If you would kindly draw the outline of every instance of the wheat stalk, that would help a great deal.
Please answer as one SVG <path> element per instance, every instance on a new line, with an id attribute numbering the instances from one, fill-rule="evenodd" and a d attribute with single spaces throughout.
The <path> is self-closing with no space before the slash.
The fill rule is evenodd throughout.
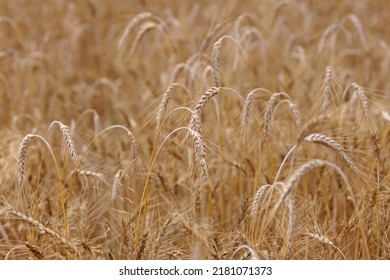
<path id="1" fill-rule="evenodd" d="M 302 130 L 302 121 L 299 110 L 296 104 L 295 104 L 290 101 L 288 101 L 289 105 L 289 108 L 294 118 L 298 133 L 299 135 Z"/>
<path id="2" fill-rule="evenodd" d="M 291 194 L 288 198 L 288 220 L 287 237 L 286 256 L 288 258 L 289 258 L 293 244 L 297 229 L 296 228 L 296 218 L 295 203 L 294 198 Z"/>
<path id="3" fill-rule="evenodd" d="M 106 182 L 104 174 L 97 172 L 86 170 L 81 169 L 77 169 L 72 171 L 71 175 L 77 174 L 84 188 L 88 186 L 88 183 L 90 179 L 92 183 L 97 186 L 101 186 L 101 183 L 105 183 L 103 184 L 108 185 L 107 180 Z"/>
<path id="4" fill-rule="evenodd" d="M 199 117 L 202 110 L 206 105 L 212 97 L 219 93 L 222 89 L 217 87 L 212 87 L 207 90 L 202 96 L 195 107 L 195 108 L 191 116 L 189 127 L 191 129 L 196 132 L 201 133 L 201 124 L 200 119 Z"/>
<path id="5" fill-rule="evenodd" d="M 325 83 L 324 96 L 324 100 L 323 107 L 325 112 L 327 112 L 329 108 L 331 99 L 331 94 L 332 76 L 332 70 L 330 66 L 327 66 L 326 68 Z"/>
<path id="6" fill-rule="evenodd" d="M 233 253 L 232 256 L 233 258 L 240 250 L 244 249 L 248 251 L 251 257 L 251 260 L 258 260 L 260 259 L 256 252 L 256 251 L 246 244 L 244 244 L 239 246 L 238 246 Z"/>
<path id="7" fill-rule="evenodd" d="M 245 103 L 243 111 L 241 118 L 241 120 L 240 125 L 242 131 L 246 125 L 249 113 L 249 111 L 253 101 L 253 97 L 254 93 L 252 92 L 248 94 L 245 100 Z"/>
<path id="8" fill-rule="evenodd" d="M 189 132 L 193 138 L 194 144 L 194 148 L 195 158 L 196 160 L 199 164 L 201 172 L 201 177 L 203 182 L 208 182 L 208 166 L 207 161 L 206 146 L 200 133 L 196 131 Z"/>
<path id="9" fill-rule="evenodd" d="M 362 105 L 364 115 L 367 120 L 371 119 L 370 118 L 370 112 L 368 99 L 364 92 L 363 88 L 359 85 L 356 83 L 352 83 L 347 86 L 342 94 L 342 99 L 343 101 L 346 97 L 347 93 L 351 86 L 354 90 L 354 97 L 350 99 L 354 102 L 353 104 L 355 104 L 356 101 L 355 98 L 358 97 Z"/>
<path id="10" fill-rule="evenodd" d="M 281 172 L 284 166 L 287 161 L 288 158 L 294 153 L 296 148 L 297 148 L 298 145 L 297 144 L 293 146 L 292 146 L 284 158 L 279 167 L 274 179 L 274 183 L 273 183 L 275 186 L 275 182 L 276 183 Z"/>
<path id="11" fill-rule="evenodd" d="M 278 99 L 278 97 L 282 96 L 287 98 L 290 99 L 289 95 L 287 93 L 281 92 L 276 93 L 272 94 L 268 102 L 267 103 L 264 113 L 264 133 L 268 138 L 269 134 L 269 130 L 271 121 L 274 115 L 274 114 Z"/>
<path id="12" fill-rule="evenodd" d="M 329 238 L 324 235 L 323 235 L 316 233 L 312 233 L 308 232 L 304 234 L 318 241 L 323 244 L 329 245 L 338 251 L 344 259 L 347 259 L 343 252 L 336 246 L 334 242 L 332 242 Z"/>
<path id="13" fill-rule="evenodd" d="M 355 91 L 355 92 L 359 97 L 361 101 L 364 113 L 367 120 L 370 119 L 369 103 L 367 97 L 364 92 L 363 88 L 356 83 L 353 83 L 352 86 L 354 87 Z"/>
<path id="14" fill-rule="evenodd" d="M 151 30 L 155 28 L 160 28 L 160 25 L 152 22 L 148 22 L 141 26 L 141 27 L 136 36 L 131 47 L 130 52 L 130 56 L 132 56 L 137 48 L 140 42 L 146 33 Z"/>
<path id="15" fill-rule="evenodd" d="M 331 36 L 340 28 L 339 24 L 332 24 L 327 27 L 322 36 L 319 43 L 317 53 L 319 54 L 324 52 L 325 47 L 326 43 L 330 40 Z"/>
<path id="16" fill-rule="evenodd" d="M 357 16 L 353 14 L 350 14 L 346 16 L 339 22 L 344 25 L 347 20 L 350 20 L 354 26 L 356 30 L 360 41 L 364 49 L 367 49 L 367 43 L 364 34 L 363 28 L 361 23 Z"/>
<path id="17" fill-rule="evenodd" d="M 264 88 L 256 88 L 247 94 L 247 96 L 245 100 L 245 104 L 243 109 L 243 113 L 242 113 L 240 125 L 241 129 L 245 129 L 244 128 L 246 125 L 250 109 L 253 102 L 253 99 L 254 95 L 260 91 L 264 91 L 272 95 L 272 93 L 266 89 Z"/>
<path id="18" fill-rule="evenodd" d="M 179 63 L 175 65 L 175 66 L 172 71 L 171 69 L 170 79 L 169 79 L 173 84 L 175 80 L 176 81 L 179 74 L 182 70 L 187 72 L 187 76 L 185 77 L 189 77 L 191 72 L 191 67 L 186 63 Z"/>
<path id="19" fill-rule="evenodd" d="M 221 48 L 222 44 L 225 39 L 229 39 L 232 40 L 240 49 L 240 46 L 238 42 L 232 37 L 228 35 L 225 35 L 218 39 L 214 45 L 212 53 L 212 61 L 211 65 L 213 70 L 212 75 L 215 88 L 216 87 L 220 87 L 221 85 L 220 64 Z"/>
<path id="20" fill-rule="evenodd" d="M 139 149 L 138 144 L 134 135 L 130 130 L 127 130 L 127 134 L 130 140 L 131 146 L 131 168 L 132 176 L 135 176 L 137 170 L 137 166 L 136 162 L 138 157 L 138 153 Z"/>
<path id="21" fill-rule="evenodd" d="M 302 121 L 300 113 L 298 108 L 296 104 L 287 99 L 285 99 L 276 104 L 274 111 L 275 112 L 278 106 L 279 107 L 281 104 L 286 103 L 287 103 L 290 111 L 293 117 L 297 130 L 298 135 L 301 133 L 302 129 Z M 272 116 L 271 119 L 272 121 Z"/>
<path id="22" fill-rule="evenodd" d="M 117 197 L 120 190 L 121 187 L 122 189 L 122 182 L 121 182 L 124 175 L 124 171 L 120 169 L 121 170 L 118 170 L 114 177 L 113 185 L 112 190 L 111 198 L 112 202 L 115 202 L 116 198 Z"/>
<path id="23" fill-rule="evenodd" d="M 173 83 L 176 81 L 179 74 L 182 70 L 186 72 L 186 76 L 185 83 L 186 84 L 192 85 L 195 79 L 197 72 L 201 70 L 201 67 L 205 67 L 209 66 L 211 69 L 211 67 L 208 62 L 205 61 L 206 59 L 209 60 L 209 57 L 201 53 L 195 53 L 195 54 L 188 58 L 185 63 L 177 63 L 171 72 L 169 82 Z M 190 95 L 191 100 L 194 98 Z"/>
<path id="24" fill-rule="evenodd" d="M 155 20 L 159 22 L 163 22 L 161 18 L 149 12 L 142 12 L 144 13 L 140 13 L 133 18 L 126 27 L 120 38 L 118 42 L 117 48 L 120 49 L 122 49 L 125 40 L 134 28 L 138 26 L 140 23 L 149 19 L 151 20 Z"/>
<path id="25" fill-rule="evenodd" d="M 329 244 L 327 245 L 335 246 L 335 244 L 327 237 L 323 235 L 321 235 L 317 233 L 312 233 L 308 232 L 307 234 L 306 232 L 306 235 L 315 239 L 324 244 Z"/>
<path id="26" fill-rule="evenodd" d="M 202 96 L 195 107 L 194 111 L 199 115 L 200 115 L 201 110 L 205 107 L 210 99 L 221 91 L 221 88 L 217 87 L 212 87 L 208 89 Z"/>
<path id="27" fill-rule="evenodd" d="M 198 114 L 194 112 L 192 112 L 190 121 L 189 126 L 189 127 L 191 130 L 192 131 L 194 131 L 198 133 L 201 133 L 201 125 L 200 118 Z M 190 136 L 191 134 L 191 132 L 190 131 Z"/>
<path id="28" fill-rule="evenodd" d="M 70 241 L 56 232 L 49 228 L 45 226 L 40 222 L 36 220 L 29 216 L 27 216 L 20 212 L 16 210 L 11 208 L 12 209 L 7 209 L 7 213 L 8 213 L 16 217 L 21 220 L 33 225 L 40 234 L 46 234 L 52 237 L 56 240 L 66 249 L 70 252 L 76 255 L 77 255 L 79 251 L 77 249 L 75 245 Z"/>
<path id="29" fill-rule="evenodd" d="M 342 23 L 335 23 L 337 24 L 332 24 L 327 27 L 322 36 L 319 43 L 318 48 L 317 50 L 318 54 L 323 53 L 325 48 L 326 43 L 329 43 L 330 46 L 333 50 L 335 46 L 336 35 L 335 37 L 336 32 L 340 30 L 344 32 L 346 38 L 350 41 L 351 34 L 348 31 L 343 25 Z"/>
<path id="30" fill-rule="evenodd" d="M 37 259 L 41 260 L 45 259 L 44 255 L 41 249 L 34 245 L 29 243 L 30 242 L 25 242 L 25 245 L 28 249 L 35 257 Z"/>
<path id="31" fill-rule="evenodd" d="M 162 117 L 165 115 L 166 109 L 168 105 L 170 99 L 172 95 L 176 90 L 178 87 L 182 87 L 190 97 L 191 100 L 191 96 L 187 88 L 183 85 L 179 83 L 172 83 L 166 90 L 163 95 L 162 101 L 161 102 L 158 107 L 157 111 L 156 120 L 156 127 L 159 128 Z"/>
<path id="32" fill-rule="evenodd" d="M 93 120 L 95 132 L 95 136 L 96 135 L 100 132 L 101 128 L 101 122 L 100 117 L 98 113 L 95 109 L 86 109 L 86 110 L 82 112 L 80 116 L 78 118 L 76 122 L 77 124 L 86 114 L 91 113 L 93 114 Z M 71 129 L 72 134 L 73 133 L 73 129 Z"/>
<path id="33" fill-rule="evenodd" d="M 247 197 L 241 205 L 241 211 L 240 215 L 237 220 L 237 224 L 243 224 L 247 216 L 250 204 L 250 199 Z"/>
<path id="34" fill-rule="evenodd" d="M 298 136 L 298 143 L 301 143 L 307 135 L 311 129 L 320 124 L 326 120 L 328 120 L 330 116 L 326 115 L 320 115 L 316 117 L 311 119 L 303 125 L 303 126 Z"/>
<path id="35" fill-rule="evenodd" d="M 135 258 L 136 260 L 140 260 L 141 259 L 144 252 L 146 248 L 149 234 L 147 231 L 145 234 L 143 234 L 140 245 L 138 248 L 137 253 L 136 251 Z"/>
<path id="36" fill-rule="evenodd" d="M 164 222 L 164 223 L 155 242 L 155 245 L 153 251 L 153 255 L 151 259 L 155 259 L 155 257 L 160 249 L 161 245 L 162 245 L 162 241 L 166 234 L 167 234 L 169 227 L 172 223 L 175 217 L 175 215 L 171 216 Z"/>
<path id="37" fill-rule="evenodd" d="M 79 164 L 79 159 L 77 151 L 75 147 L 75 145 L 71 131 L 68 126 L 65 125 L 59 121 L 53 121 L 50 125 L 48 129 L 48 133 L 49 132 L 52 126 L 56 124 L 59 125 L 61 131 L 63 136 L 63 139 L 67 147 L 70 154 L 70 156 L 74 164 L 77 165 Z"/>
<path id="38" fill-rule="evenodd" d="M 125 131 L 130 141 L 131 149 L 130 155 L 131 169 L 132 173 L 135 174 L 136 170 L 136 163 L 138 155 L 138 145 L 136 139 L 134 135 L 126 126 L 120 125 L 112 125 L 108 127 L 107 127 L 94 136 L 94 138 L 89 142 L 88 147 L 99 137 L 103 134 L 113 129 L 121 129 Z"/>
<path id="39" fill-rule="evenodd" d="M 200 51 L 201 54 L 204 53 L 209 46 L 211 41 L 212 37 L 222 30 L 228 24 L 230 20 L 224 20 L 216 25 L 207 35 L 205 39 L 203 40 L 201 44 Z"/>
<path id="40" fill-rule="evenodd" d="M 34 137 L 34 135 L 32 134 L 27 134 L 23 139 L 20 144 L 19 149 L 19 155 L 17 164 L 18 166 L 18 185 L 21 187 L 24 181 L 25 173 L 26 156 L 28 149 L 30 143 Z"/>
<path id="41" fill-rule="evenodd" d="M 65 200 L 63 191 L 63 187 L 59 170 L 58 164 L 53 151 L 50 145 L 45 138 L 39 135 L 35 134 L 27 134 L 23 139 L 20 146 L 19 151 L 18 164 L 17 162 L 18 168 L 18 183 L 21 187 L 24 181 L 25 171 L 25 160 L 28 147 L 33 138 L 37 138 L 42 141 L 50 152 L 52 158 L 54 162 L 54 165 L 59 185 L 59 191 L 60 199 L 64 221 L 64 230 L 67 234 L 67 218 L 65 206 Z"/>
<path id="42" fill-rule="evenodd" d="M 358 168 L 354 162 L 347 154 L 341 145 L 331 138 L 327 136 L 322 134 L 314 133 L 304 138 L 304 141 L 308 142 L 321 144 L 326 146 L 330 148 L 336 152 L 346 163 L 356 174 L 360 173 Z"/>
<path id="43" fill-rule="evenodd" d="M 115 82 L 111 80 L 106 77 L 102 77 L 98 79 L 93 83 L 93 86 L 96 90 L 99 85 L 107 86 L 106 87 L 113 93 L 111 94 L 117 95 L 119 91 L 119 87 Z"/>
<path id="44" fill-rule="evenodd" d="M 334 168 L 337 172 L 343 179 L 347 186 L 347 189 L 350 193 L 352 201 L 356 209 L 357 205 L 352 188 L 346 176 L 342 170 L 336 165 L 332 163 L 325 161 L 316 159 L 308 162 L 302 165 L 297 169 L 293 173 L 285 184 L 283 192 L 275 206 L 272 212 L 272 218 L 276 213 L 277 211 L 292 191 L 296 186 L 301 178 L 307 173 L 314 169 L 326 166 Z"/>
<path id="45" fill-rule="evenodd" d="M 266 191 L 272 186 L 271 184 L 267 184 L 262 186 L 261 186 L 256 193 L 254 198 L 253 200 L 251 214 L 253 218 L 257 217 L 259 205 L 265 195 Z"/>
<path id="46" fill-rule="evenodd" d="M 238 40 L 238 41 L 242 41 L 240 37 L 241 33 L 240 30 L 240 26 L 241 28 L 242 23 L 245 19 L 249 19 L 257 22 L 258 21 L 257 17 L 253 14 L 248 12 L 244 13 L 243 13 L 238 16 L 234 23 L 234 28 L 233 28 L 235 36 Z"/>
<path id="47" fill-rule="evenodd" d="M 97 172 L 81 169 L 77 169 L 72 171 L 72 175 L 77 173 L 79 176 L 88 177 L 93 177 L 98 179 L 104 181 L 104 174 Z"/>

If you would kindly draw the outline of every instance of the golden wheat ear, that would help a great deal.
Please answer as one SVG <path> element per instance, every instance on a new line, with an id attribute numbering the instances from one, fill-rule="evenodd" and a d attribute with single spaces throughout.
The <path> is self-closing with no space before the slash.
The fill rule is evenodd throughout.
<path id="1" fill-rule="evenodd" d="M 33 226 L 34 226 L 38 233 L 43 234 L 45 234 L 51 237 L 55 240 L 63 247 L 68 251 L 73 254 L 78 255 L 79 251 L 75 244 L 74 244 L 69 240 L 57 232 L 49 228 L 33 218 L 22 213 L 15 209 L 9 208 L 8 210 L 7 208 L 7 213 L 12 215 L 19 219 L 19 220 L 24 221 Z"/>
<path id="2" fill-rule="evenodd" d="M 221 92 L 221 88 L 216 87 L 212 87 L 207 90 L 202 96 L 195 107 L 192 114 L 191 115 L 189 126 L 190 129 L 199 133 L 201 133 L 201 128 L 200 115 L 202 111 L 202 110 L 207 104 L 211 98 Z"/>
<path id="3" fill-rule="evenodd" d="M 48 133 L 54 125 L 58 125 L 61 131 L 63 136 L 63 140 L 65 144 L 68 149 L 71 159 L 76 166 L 79 164 L 79 158 L 78 153 L 76 149 L 74 139 L 72 134 L 71 131 L 68 126 L 64 125 L 62 122 L 58 121 L 53 121 L 50 125 L 48 129 Z"/>
<path id="4" fill-rule="evenodd" d="M 354 193 L 352 187 L 349 182 L 345 174 L 339 166 L 333 163 L 326 161 L 322 160 L 314 159 L 302 165 L 294 171 L 294 173 L 290 176 L 286 182 L 282 193 L 278 201 L 275 205 L 271 216 L 274 217 L 276 213 L 281 206 L 287 199 L 297 185 L 300 180 L 304 175 L 313 170 L 318 168 L 325 167 L 329 167 L 334 169 L 342 178 L 350 195 L 355 208 L 357 207 L 357 205 Z"/>
<path id="5" fill-rule="evenodd" d="M 331 138 L 327 136 L 322 134 L 315 133 L 305 137 L 304 141 L 312 143 L 315 143 L 323 145 L 330 148 L 336 152 L 353 171 L 357 174 L 359 174 L 359 169 L 351 158 L 345 151 L 343 147 L 334 140 Z"/>
<path id="6" fill-rule="evenodd" d="M 18 185 L 21 186 L 23 185 L 25 175 L 26 157 L 29 146 L 34 136 L 33 134 L 27 134 L 22 140 L 19 147 L 19 153 L 17 165 L 18 167 Z"/>

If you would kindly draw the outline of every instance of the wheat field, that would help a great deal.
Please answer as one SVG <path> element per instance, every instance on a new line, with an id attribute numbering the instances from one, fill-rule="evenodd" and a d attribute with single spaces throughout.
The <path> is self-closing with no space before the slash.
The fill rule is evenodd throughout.
<path id="1" fill-rule="evenodd" d="M 389 179 L 390 75 L 390 12 L 387 1 L 326 1 L 272 0 L 214 1 L 90 0 L 0 1 L 0 259 L 219 259 L 333 259 L 390 259 L 390 184 Z"/>

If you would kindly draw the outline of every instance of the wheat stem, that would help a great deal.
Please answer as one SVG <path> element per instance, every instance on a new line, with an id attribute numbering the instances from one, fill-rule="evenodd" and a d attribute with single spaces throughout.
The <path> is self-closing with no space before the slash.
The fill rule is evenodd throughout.
<path id="1" fill-rule="evenodd" d="M 43 142 L 46 146 L 49 151 L 54 162 L 55 167 L 59 185 L 60 198 L 60 202 L 62 209 L 64 221 L 64 231 L 66 236 L 68 235 L 67 224 L 67 216 L 65 206 L 65 202 L 62 182 L 61 181 L 61 176 L 59 171 L 59 167 L 53 151 L 50 145 L 46 140 L 46 139 L 39 135 L 35 134 L 27 134 L 23 139 L 21 143 L 19 151 L 18 166 L 18 176 L 19 186 L 22 186 L 23 182 L 24 182 L 25 170 L 26 152 L 27 154 L 28 147 L 33 138 L 37 138 Z"/>

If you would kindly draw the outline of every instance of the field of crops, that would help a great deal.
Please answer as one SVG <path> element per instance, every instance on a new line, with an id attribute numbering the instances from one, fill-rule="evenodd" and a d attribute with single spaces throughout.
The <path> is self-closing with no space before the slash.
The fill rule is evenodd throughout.
<path id="1" fill-rule="evenodd" d="M 68 1 L 64 0 L 0 1 L 0 259 L 331 259 L 390 259 L 390 142 L 390 9 L 387 1 L 239 0 L 212 1 L 94 0 Z"/>

